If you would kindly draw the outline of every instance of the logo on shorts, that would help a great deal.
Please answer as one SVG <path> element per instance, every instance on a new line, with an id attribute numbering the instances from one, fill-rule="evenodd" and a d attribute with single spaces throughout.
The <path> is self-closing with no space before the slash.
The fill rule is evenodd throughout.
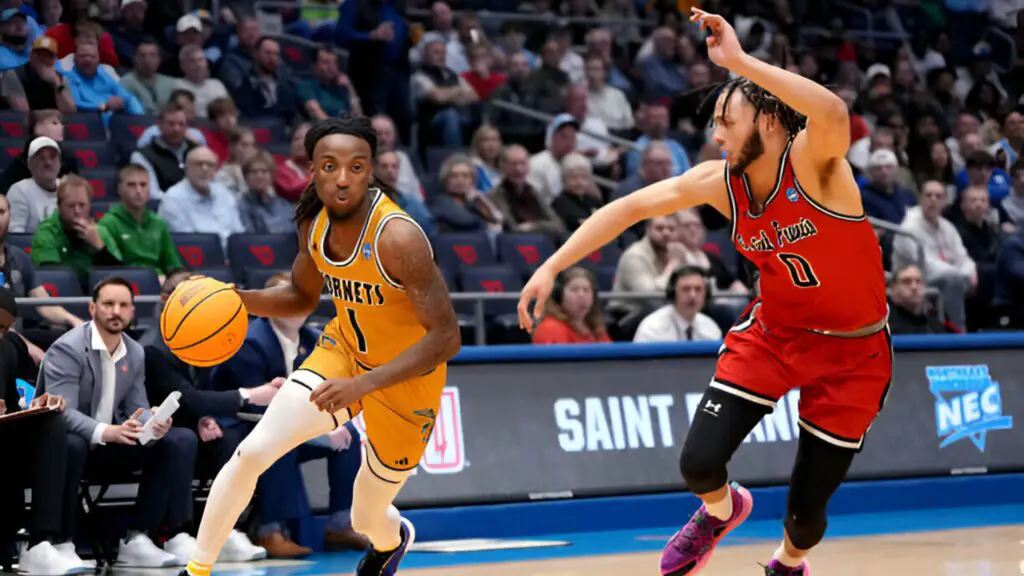
<path id="1" fill-rule="evenodd" d="M 462 425 L 460 400 L 458 387 L 447 387 L 443 390 L 440 402 L 440 407 L 433 422 L 433 429 L 427 438 L 424 454 L 420 463 L 424 471 L 431 474 L 449 474 L 461 472 L 466 467 L 465 449 Z"/>
<path id="2" fill-rule="evenodd" d="M 931 393 L 936 397 L 935 408 L 937 435 L 941 440 L 940 449 L 964 439 L 968 439 L 984 454 L 988 431 L 1013 429 L 1012 416 L 1004 416 L 999 382 L 993 380 L 987 365 L 964 365 L 925 367 Z"/>

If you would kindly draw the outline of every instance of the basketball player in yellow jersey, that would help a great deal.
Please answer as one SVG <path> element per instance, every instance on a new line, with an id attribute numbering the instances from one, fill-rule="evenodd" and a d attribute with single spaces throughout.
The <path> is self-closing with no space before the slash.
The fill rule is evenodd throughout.
<path id="1" fill-rule="evenodd" d="M 388 193 L 371 179 L 377 140 L 369 119 L 361 116 L 325 120 L 312 127 L 304 140 L 313 180 L 296 207 L 300 249 L 292 270 L 292 282 L 264 290 L 238 291 L 250 314 L 267 317 L 303 317 L 313 313 L 326 286 L 338 309 L 312 354 L 287 380 L 258 424 L 214 480 L 198 534 L 196 549 L 185 571 L 193 576 L 207 576 L 238 517 L 251 499 L 259 475 L 277 459 L 300 444 L 331 431 L 363 412 L 368 440 L 354 487 L 351 521 L 353 529 L 367 536 L 374 545 L 357 567 L 357 576 L 393 576 L 415 536 L 413 527 L 391 503 L 420 460 L 433 428 L 446 376 L 446 362 L 459 351 L 461 339 L 445 281 L 434 263 L 430 243 L 417 224 L 388 197 Z"/>

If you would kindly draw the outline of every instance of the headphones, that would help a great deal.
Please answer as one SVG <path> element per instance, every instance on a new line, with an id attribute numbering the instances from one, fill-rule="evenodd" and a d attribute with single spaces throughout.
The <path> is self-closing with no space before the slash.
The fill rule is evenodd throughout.
<path id="1" fill-rule="evenodd" d="M 665 295 L 667 300 L 671 302 L 675 302 L 676 290 L 676 285 L 679 279 L 685 276 L 694 275 L 699 275 L 704 279 L 706 286 L 706 294 L 710 295 L 711 291 L 711 281 L 708 276 L 707 272 L 704 268 L 692 265 L 683 265 L 674 270 L 670 276 L 667 283 Z"/>

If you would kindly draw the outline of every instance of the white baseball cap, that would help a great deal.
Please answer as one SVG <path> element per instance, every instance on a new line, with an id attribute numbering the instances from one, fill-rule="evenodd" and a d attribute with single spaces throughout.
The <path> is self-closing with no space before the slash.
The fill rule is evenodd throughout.
<path id="1" fill-rule="evenodd" d="M 122 0 L 120 8 L 123 9 L 133 4 L 141 4 L 145 5 L 147 0 Z"/>
<path id="2" fill-rule="evenodd" d="M 201 20 L 196 16 L 192 14 L 185 14 L 177 21 L 176 28 L 176 32 L 184 32 L 191 29 L 197 30 L 201 32 L 203 28 Z"/>
<path id="3" fill-rule="evenodd" d="M 28 158 L 31 158 L 40 151 L 46 148 L 52 148 L 56 150 L 59 155 L 61 150 L 57 142 L 51 138 L 43 136 L 34 139 L 30 144 L 28 151 Z"/>
<path id="4" fill-rule="evenodd" d="M 871 153 L 869 160 L 869 167 L 898 166 L 898 159 L 895 153 L 891 150 L 884 148 L 880 148 Z"/>

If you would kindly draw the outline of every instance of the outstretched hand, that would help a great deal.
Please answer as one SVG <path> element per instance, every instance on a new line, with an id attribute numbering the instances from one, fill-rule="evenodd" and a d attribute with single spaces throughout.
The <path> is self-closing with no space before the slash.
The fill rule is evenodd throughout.
<path id="1" fill-rule="evenodd" d="M 539 318 L 552 291 L 554 282 L 554 273 L 545 266 L 541 266 L 533 275 L 522 290 L 517 308 L 520 328 L 532 334 L 534 329 L 534 319 Z M 531 312 L 530 301 L 535 301 Z"/>
<path id="2" fill-rule="evenodd" d="M 693 7 L 691 11 L 690 21 L 700 24 L 701 29 L 711 33 L 706 39 L 709 58 L 716 64 L 727 69 L 732 70 L 744 53 L 734 29 L 728 21 L 720 15 L 712 14 Z"/>

